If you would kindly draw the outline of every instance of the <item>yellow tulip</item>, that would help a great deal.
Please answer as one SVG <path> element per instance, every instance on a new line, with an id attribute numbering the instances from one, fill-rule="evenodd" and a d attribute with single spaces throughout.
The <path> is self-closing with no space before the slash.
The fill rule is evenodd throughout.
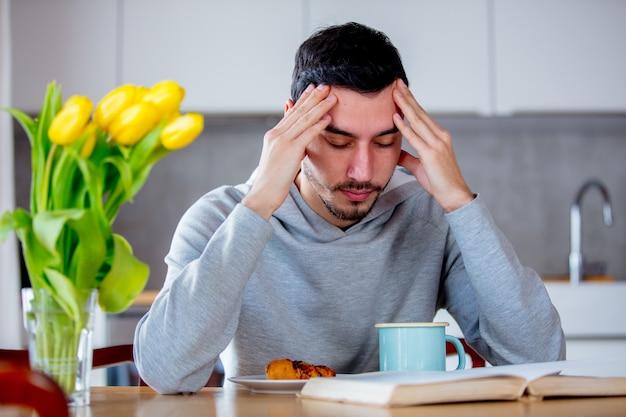
<path id="1" fill-rule="evenodd" d="M 66 102 L 62 108 L 53 119 L 48 130 L 48 135 L 51 141 L 59 145 L 68 145 L 80 138 L 87 123 L 90 117 L 93 105 L 91 101 L 88 97 L 80 96 L 72 96 Z"/>
<path id="2" fill-rule="evenodd" d="M 142 98 L 142 101 L 149 103 L 156 107 L 159 113 L 159 119 L 171 114 L 172 113 L 177 110 L 185 95 L 185 90 L 180 85 L 173 81 L 166 80 L 158 83 L 151 87 Z"/>
<path id="3" fill-rule="evenodd" d="M 161 134 L 161 144 L 167 149 L 172 150 L 176 150 L 184 147 L 191 143 L 202 131 L 204 126 L 204 119 L 202 115 L 197 113 L 187 113 L 187 114 L 174 118 L 167 123 Z"/>
<path id="4" fill-rule="evenodd" d="M 94 120 L 96 123 L 102 130 L 107 131 L 112 121 L 126 109 L 136 102 L 137 87 L 131 84 L 127 84 L 116 88 L 112 90 L 99 101 L 94 112 Z"/>
<path id="5" fill-rule="evenodd" d="M 95 147 L 97 139 L 97 135 L 96 131 L 97 127 L 94 121 L 92 121 L 87 124 L 81 136 L 88 135 L 84 142 L 80 152 L 81 156 L 86 159 L 90 157 Z"/>
<path id="6" fill-rule="evenodd" d="M 138 86 L 136 91 L 135 102 L 139 102 L 143 100 L 143 98 L 150 90 L 150 89 L 144 86 Z"/>
<path id="7" fill-rule="evenodd" d="M 154 107 L 146 103 L 137 103 L 125 109 L 117 118 L 115 118 L 109 127 L 109 132 L 116 142 L 123 145 L 130 146 L 136 143 L 152 129 L 155 127 L 158 121 L 158 112 Z"/>

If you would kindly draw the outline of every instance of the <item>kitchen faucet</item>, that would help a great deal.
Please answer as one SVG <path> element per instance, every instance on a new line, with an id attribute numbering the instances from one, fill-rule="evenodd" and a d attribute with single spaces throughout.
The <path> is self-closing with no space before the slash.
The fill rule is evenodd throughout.
<path id="1" fill-rule="evenodd" d="M 582 281 L 584 263 L 582 253 L 582 232 L 581 203 L 582 199 L 586 192 L 592 188 L 597 188 L 601 193 L 603 200 L 603 218 L 606 226 L 611 226 L 613 222 L 611 202 L 607 188 L 599 180 L 588 180 L 579 190 L 575 200 L 570 208 L 570 235 L 571 245 L 569 258 L 570 280 L 570 284 L 577 285 Z"/>

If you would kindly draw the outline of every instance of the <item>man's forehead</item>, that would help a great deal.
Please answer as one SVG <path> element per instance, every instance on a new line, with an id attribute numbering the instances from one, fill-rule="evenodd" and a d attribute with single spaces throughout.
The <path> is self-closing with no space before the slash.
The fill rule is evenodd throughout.
<path id="1" fill-rule="evenodd" d="M 378 92 L 370 93 L 362 93 L 345 87 L 331 86 L 331 93 L 337 97 L 337 103 L 329 112 L 332 119 L 325 132 L 352 137 L 360 137 L 367 131 L 367 136 L 376 137 L 399 132 L 392 119 L 394 114 L 399 112 L 392 95 L 393 84 Z"/>
<path id="2" fill-rule="evenodd" d="M 382 96 L 389 95 L 391 98 L 391 92 L 394 88 L 394 84 L 391 84 L 378 91 L 372 92 L 361 92 L 351 88 L 343 86 L 334 85 L 330 85 L 330 91 L 340 94 L 349 94 L 357 96 L 361 96 L 365 99 L 370 99 L 375 98 L 382 95 Z"/>

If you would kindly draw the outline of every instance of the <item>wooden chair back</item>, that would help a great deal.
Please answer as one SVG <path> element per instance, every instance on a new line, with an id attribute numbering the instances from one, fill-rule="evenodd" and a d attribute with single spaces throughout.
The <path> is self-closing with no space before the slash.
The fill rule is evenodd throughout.
<path id="1" fill-rule="evenodd" d="M 94 369 L 111 367 L 124 363 L 133 363 L 133 344 L 126 344 L 93 349 L 93 353 L 92 366 Z M 8 361 L 14 364 L 22 366 L 29 367 L 29 355 L 28 350 L 16 349 L 0 349 L 0 360 L 4 361 Z"/>
<path id="2" fill-rule="evenodd" d="M 0 405 L 8 405 L 23 406 L 34 409 L 38 413 L 39 417 L 69 417 L 69 412 L 65 396 L 63 392 L 56 382 L 43 373 L 32 370 L 23 364 L 0 360 Z"/>
<path id="3" fill-rule="evenodd" d="M 30 369 L 28 350 L 20 350 L 0 349 L 0 404 L 24 406 L 34 409 L 42 417 L 64 417 L 69 415 L 66 399 L 63 392 L 56 382 L 44 374 Z M 127 344 L 94 349 L 92 365 L 94 369 L 115 366 L 120 364 L 133 362 L 133 344 Z"/>
<path id="4" fill-rule="evenodd" d="M 464 338 L 459 338 L 460 341 L 467 355 L 471 358 L 472 362 L 472 368 L 482 367 L 486 367 L 486 362 L 472 347 L 468 345 Z M 454 345 L 450 342 L 446 342 L 446 355 L 456 354 L 456 349 Z"/>

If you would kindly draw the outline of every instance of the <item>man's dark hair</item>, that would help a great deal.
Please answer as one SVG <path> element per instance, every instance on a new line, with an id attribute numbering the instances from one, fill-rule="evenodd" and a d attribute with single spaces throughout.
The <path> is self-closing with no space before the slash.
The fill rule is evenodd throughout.
<path id="1" fill-rule="evenodd" d="M 395 79 L 400 78 L 408 85 L 408 81 L 398 51 L 385 34 L 359 23 L 351 22 L 341 25 L 331 26 L 317 31 L 302 44 L 296 54 L 291 89 L 292 99 L 295 103 L 309 84 L 317 85 L 322 84 L 345 87 L 363 93 L 371 93 L 380 91 L 393 83 Z"/>

